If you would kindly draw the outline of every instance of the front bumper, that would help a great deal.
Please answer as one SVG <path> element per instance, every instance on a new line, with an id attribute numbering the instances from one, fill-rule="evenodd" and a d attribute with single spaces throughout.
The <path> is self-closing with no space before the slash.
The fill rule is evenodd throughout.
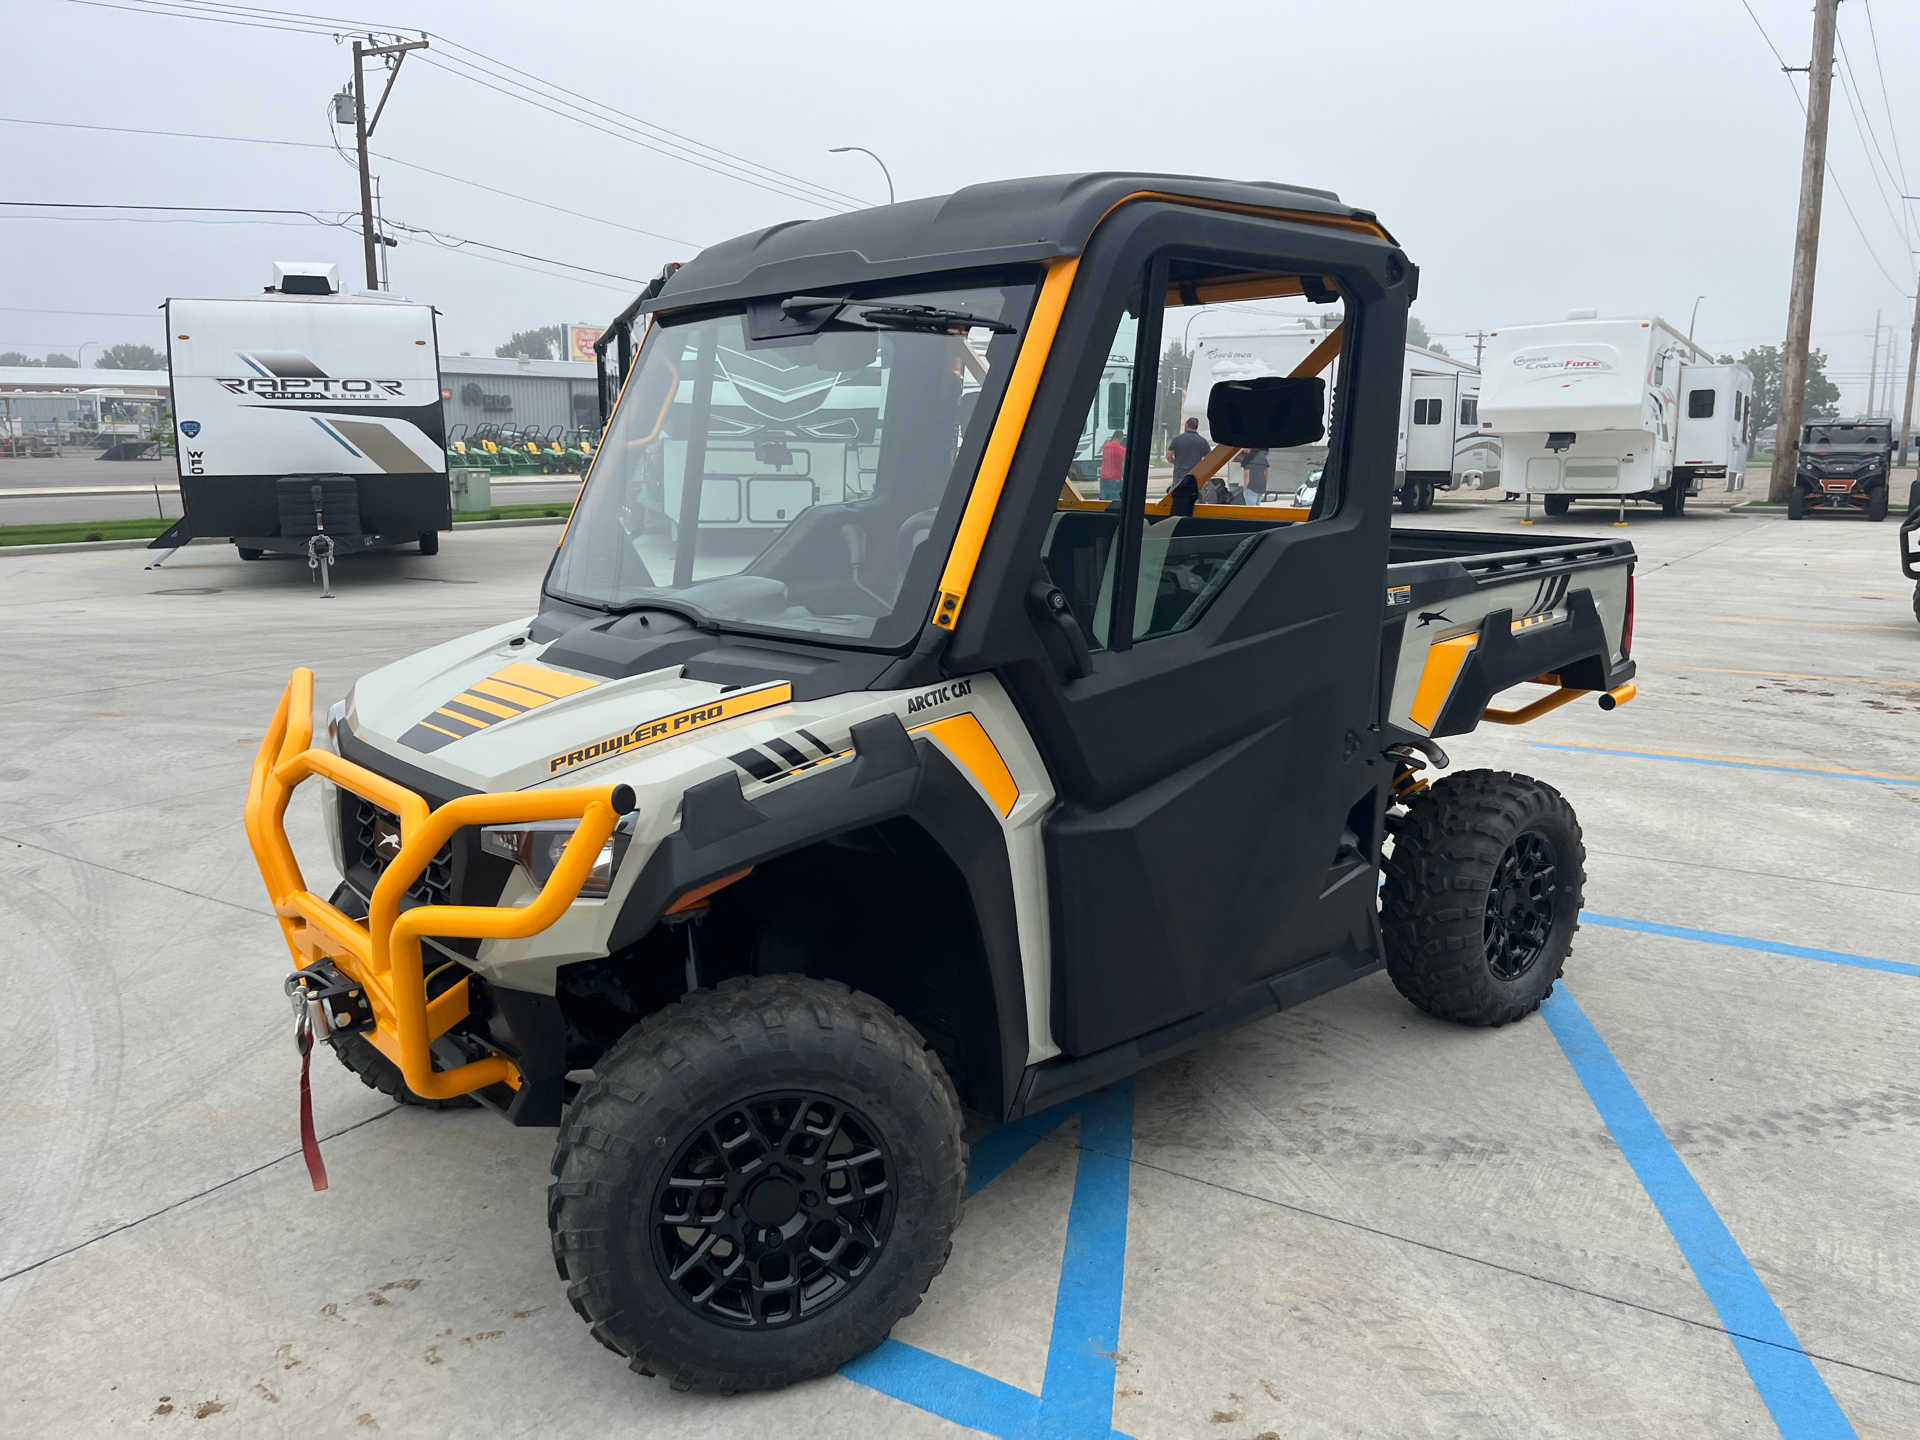
<path id="1" fill-rule="evenodd" d="M 1829 476 L 1815 475 L 1802 471 L 1796 477 L 1796 483 L 1802 492 L 1804 505 L 1808 508 L 1865 509 L 1870 503 L 1873 490 L 1889 483 L 1884 472 L 1845 476 Z"/>
<path id="2" fill-rule="evenodd" d="M 422 937 L 523 938 L 547 929 L 573 902 L 621 815 L 633 809 L 632 791 L 624 786 L 580 787 L 460 796 L 432 809 L 421 795 L 327 751 L 312 748 L 313 673 L 295 670 L 255 758 L 245 810 L 247 836 L 295 963 L 302 970 L 325 959 L 366 990 L 376 1023 L 367 1038 L 399 1067 L 409 1088 L 424 1098 L 448 1099 L 503 1082 L 518 1090 L 522 1077 L 512 1061 L 498 1053 L 445 1072 L 432 1070 L 431 1045 L 470 1013 L 467 978 L 429 1000 L 422 961 Z M 365 922 L 357 921 L 307 889 L 285 831 L 284 816 L 294 788 L 315 774 L 399 817 L 402 844 L 374 885 Z M 405 895 L 463 827 L 576 818 L 580 822 L 543 889 L 524 907 L 427 904 L 401 910 Z"/>

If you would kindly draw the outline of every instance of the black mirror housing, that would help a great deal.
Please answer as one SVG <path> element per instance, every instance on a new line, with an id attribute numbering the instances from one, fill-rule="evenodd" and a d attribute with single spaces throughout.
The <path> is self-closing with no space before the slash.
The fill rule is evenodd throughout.
<path id="1" fill-rule="evenodd" d="M 1215 444 L 1250 449 L 1287 448 L 1316 443 L 1324 438 L 1325 382 L 1321 377 L 1263 377 L 1214 384 L 1208 402 L 1208 429 Z"/>

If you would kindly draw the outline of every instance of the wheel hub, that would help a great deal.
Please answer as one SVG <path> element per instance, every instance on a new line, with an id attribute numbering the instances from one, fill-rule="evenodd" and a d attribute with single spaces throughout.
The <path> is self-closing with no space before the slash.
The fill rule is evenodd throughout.
<path id="1" fill-rule="evenodd" d="M 766 1328 L 806 1318 L 838 1300 L 871 1273 L 890 1232 L 894 1206 L 892 1162 L 874 1127 L 861 1113 L 829 1097 L 800 1091 L 756 1096 L 715 1115 L 683 1142 L 663 1176 L 652 1203 L 652 1250 L 660 1275 L 682 1301 L 708 1321 L 739 1328 Z"/>
<path id="2" fill-rule="evenodd" d="M 1487 903 L 1484 938 L 1488 964 L 1494 975 L 1503 980 L 1515 980 L 1532 968 L 1546 949 L 1554 929 L 1558 866 L 1554 850 L 1543 836 L 1529 831 L 1514 838 L 1495 867 Z"/>

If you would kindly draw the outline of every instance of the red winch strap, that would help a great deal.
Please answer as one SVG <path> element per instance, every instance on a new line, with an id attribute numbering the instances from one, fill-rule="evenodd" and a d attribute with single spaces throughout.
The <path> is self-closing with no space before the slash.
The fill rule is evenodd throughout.
<path id="1" fill-rule="evenodd" d="M 313 1188 L 316 1192 L 328 1190 L 328 1175 L 321 1155 L 313 1121 L 310 1082 L 311 1038 L 301 1048 L 300 1101 L 300 1125 L 302 1150 Z"/>

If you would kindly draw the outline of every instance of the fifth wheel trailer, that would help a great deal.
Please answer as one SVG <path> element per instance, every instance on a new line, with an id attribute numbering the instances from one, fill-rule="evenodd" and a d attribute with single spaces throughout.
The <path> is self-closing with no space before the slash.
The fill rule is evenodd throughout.
<path id="1" fill-rule="evenodd" d="M 1480 431 L 1500 437 L 1504 453 L 1503 488 L 1514 493 L 1541 494 L 1548 514 L 1565 514 L 1576 499 L 1620 505 L 1627 499 L 1652 500 L 1674 516 L 1707 479 L 1723 479 L 1729 491 L 1743 488 L 1752 388 L 1752 374 L 1740 364 L 1716 364 L 1709 354 L 1659 317 L 1575 318 L 1561 322 L 1504 327 L 1489 334 L 1479 405 Z"/>
<path id="2" fill-rule="evenodd" d="M 1430 509 L 1437 491 L 1479 487 L 1496 481 L 1502 464 L 1501 437 L 1481 433 L 1477 409 L 1482 373 L 1468 363 L 1410 344 L 1406 348 L 1399 409 L 1394 488 L 1405 511 Z M 1207 434 L 1207 406 L 1215 383 L 1289 374 L 1328 333 L 1314 322 L 1276 316 L 1264 329 L 1249 329 L 1241 316 L 1230 311 L 1221 317 L 1235 328 L 1217 331 L 1199 325 L 1192 340 L 1192 360 L 1182 407 L 1182 420 L 1196 418 L 1203 435 Z M 1325 447 L 1305 447 L 1286 456 L 1273 455 L 1276 467 L 1268 484 L 1271 491 L 1291 493 L 1325 462 Z M 1337 360 L 1329 384 L 1329 421 L 1331 397 L 1340 382 Z"/>
<path id="3" fill-rule="evenodd" d="M 273 551 L 322 559 L 376 547 L 415 543 L 430 555 L 451 519 L 434 307 L 380 296 L 335 294 L 334 266 L 282 263 L 264 294 L 235 298 L 170 298 L 165 305 L 183 517 L 149 548 L 171 549 L 197 537 L 230 538 L 248 560 Z"/>

